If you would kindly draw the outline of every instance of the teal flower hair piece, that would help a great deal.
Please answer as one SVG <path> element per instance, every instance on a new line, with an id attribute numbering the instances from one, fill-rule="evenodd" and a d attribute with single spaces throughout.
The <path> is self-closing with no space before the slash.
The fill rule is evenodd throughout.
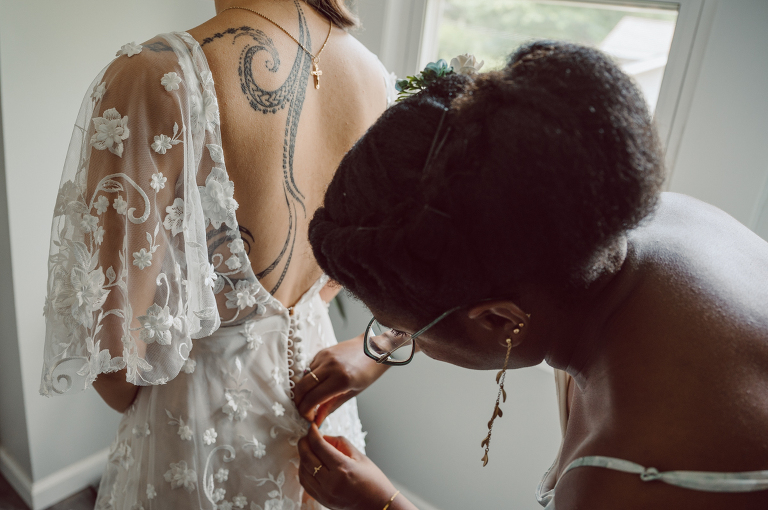
<path id="1" fill-rule="evenodd" d="M 409 76 L 405 79 L 396 81 L 396 89 L 398 93 L 397 101 L 400 101 L 422 90 L 438 79 L 454 73 L 454 68 L 447 63 L 443 58 L 435 62 L 431 62 L 426 66 L 424 70 L 414 76 Z"/>
<path id="2" fill-rule="evenodd" d="M 453 74 L 473 75 L 478 73 L 484 64 L 484 61 L 477 61 L 474 55 L 468 54 L 464 54 L 453 58 L 449 65 L 445 60 L 441 59 L 436 62 L 430 62 L 423 71 L 414 76 L 409 76 L 405 79 L 396 81 L 396 89 L 398 93 L 397 101 L 400 101 L 422 90 L 438 79 Z"/>

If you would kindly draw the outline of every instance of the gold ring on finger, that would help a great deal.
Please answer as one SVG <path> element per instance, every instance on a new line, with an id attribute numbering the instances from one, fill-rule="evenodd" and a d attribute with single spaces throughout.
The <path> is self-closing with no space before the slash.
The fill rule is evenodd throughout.
<path id="1" fill-rule="evenodd" d="M 318 473 L 321 468 L 322 470 L 323 465 L 322 464 L 314 468 L 314 471 L 312 476 L 315 477 L 317 473 Z"/>
<path id="2" fill-rule="evenodd" d="M 318 377 L 311 370 L 307 373 L 310 375 L 315 379 L 318 384 L 320 382 Z"/>

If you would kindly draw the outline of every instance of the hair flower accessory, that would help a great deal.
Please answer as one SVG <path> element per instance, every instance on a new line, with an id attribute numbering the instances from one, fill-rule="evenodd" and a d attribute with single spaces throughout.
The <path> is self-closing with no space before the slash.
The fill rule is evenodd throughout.
<path id="1" fill-rule="evenodd" d="M 483 66 L 484 60 L 477 63 L 474 55 L 464 54 L 452 59 L 450 65 L 443 59 L 427 64 L 424 70 L 414 76 L 408 76 L 406 79 L 398 80 L 395 87 L 398 92 L 398 96 L 397 101 L 400 101 L 423 90 L 438 79 L 455 73 L 468 75 L 476 73 Z"/>
<path id="2" fill-rule="evenodd" d="M 458 74 L 473 75 L 480 71 L 484 64 L 484 61 L 477 62 L 476 57 L 470 54 L 463 54 L 454 58 L 450 61 L 450 65 Z"/>

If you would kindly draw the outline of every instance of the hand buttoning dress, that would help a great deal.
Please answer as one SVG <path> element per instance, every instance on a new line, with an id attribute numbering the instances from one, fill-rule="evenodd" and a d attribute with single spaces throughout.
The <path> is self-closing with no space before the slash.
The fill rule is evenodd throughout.
<path id="1" fill-rule="evenodd" d="M 99 490 L 96 509 L 204 509 L 297 510 L 302 507 L 296 443 L 309 427 L 291 402 L 292 377 L 301 373 L 319 350 L 336 343 L 326 304 L 317 295 L 327 280 L 322 277 L 290 311 L 270 295 L 254 276 L 237 220 L 233 181 L 229 180 L 221 146 L 218 105 L 213 79 L 200 45 L 187 33 L 164 34 L 143 45 L 126 44 L 113 62 L 97 77 L 79 112 L 54 212 L 45 313 L 47 326 L 41 393 L 50 396 L 87 389 L 99 374 L 127 369 L 127 381 L 143 387 L 121 421 Z M 326 419 L 322 429 L 326 434 L 347 436 L 362 451 L 363 435 L 354 398 Z"/>

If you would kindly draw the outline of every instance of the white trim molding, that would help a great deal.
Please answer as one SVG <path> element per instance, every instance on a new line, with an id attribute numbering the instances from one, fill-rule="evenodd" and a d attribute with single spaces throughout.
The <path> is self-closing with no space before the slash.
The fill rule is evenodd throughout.
<path id="1" fill-rule="evenodd" d="M 7 450 L 2 446 L 0 446 L 0 472 L 27 505 L 32 507 L 32 481 L 30 477 Z"/>
<path id="2" fill-rule="evenodd" d="M 108 448 L 95 453 L 34 483 L 30 477 L 9 453 L 6 449 L 0 446 L 0 472 L 28 506 L 34 510 L 42 510 L 72 495 L 89 486 L 98 483 L 103 471 L 108 455 Z"/>
<path id="3" fill-rule="evenodd" d="M 424 23 L 427 12 L 427 0 L 384 0 L 386 4 L 382 32 L 381 49 L 379 55 L 381 61 L 389 71 L 394 72 L 400 78 L 413 74 L 418 70 L 419 59 L 423 38 Z"/>
<path id="4" fill-rule="evenodd" d="M 678 0 L 666 3 L 677 4 L 679 8 L 677 24 L 656 108 L 655 120 L 660 137 L 665 149 L 665 160 L 667 169 L 666 188 L 670 186 L 675 168 L 679 147 L 684 133 L 700 71 L 717 6 L 715 0 Z"/>

